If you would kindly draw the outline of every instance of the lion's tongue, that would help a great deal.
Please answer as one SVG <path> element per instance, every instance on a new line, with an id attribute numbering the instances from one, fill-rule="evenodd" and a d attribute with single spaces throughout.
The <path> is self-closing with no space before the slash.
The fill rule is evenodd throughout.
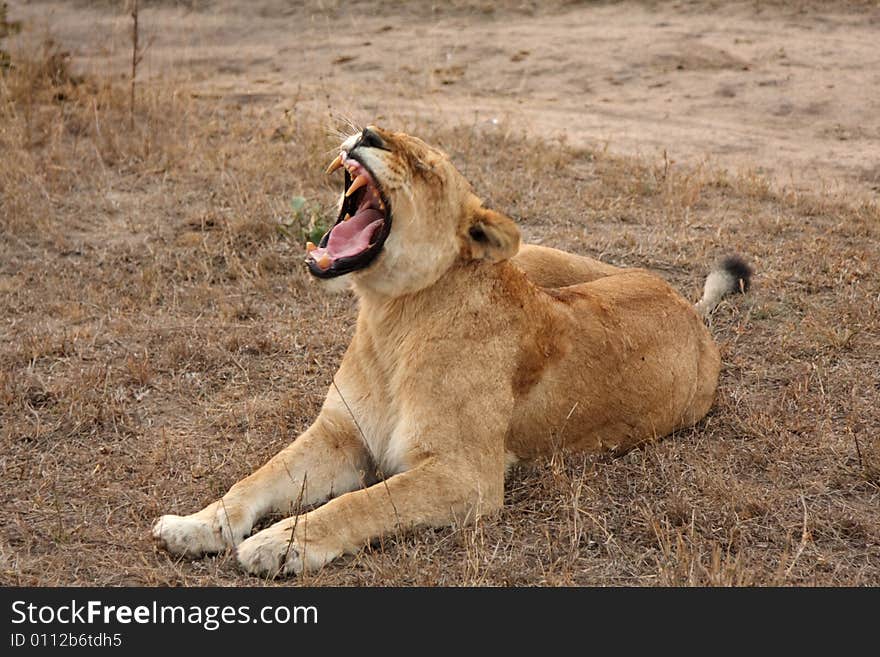
<path id="1" fill-rule="evenodd" d="M 337 224 L 330 233 L 325 252 L 333 260 L 355 256 L 368 248 L 374 233 L 381 226 L 384 216 L 382 212 L 373 208 L 368 208 L 360 211 L 348 220 Z"/>

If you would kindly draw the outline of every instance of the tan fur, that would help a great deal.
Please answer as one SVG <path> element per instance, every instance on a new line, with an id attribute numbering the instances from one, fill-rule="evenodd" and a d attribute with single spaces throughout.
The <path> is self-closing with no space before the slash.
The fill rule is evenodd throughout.
<path id="1" fill-rule="evenodd" d="M 390 149 L 360 148 L 357 154 L 371 169 L 392 205 L 393 224 L 382 253 L 372 265 L 349 276 L 360 305 L 356 331 L 317 419 L 307 431 L 255 473 L 235 485 L 222 499 L 193 516 L 163 516 L 153 528 L 154 539 L 174 553 L 201 554 L 235 546 L 240 564 L 249 572 L 264 575 L 312 570 L 345 553 L 353 553 L 380 536 L 412 527 L 466 522 L 502 506 L 505 469 L 514 462 L 563 449 L 622 452 L 699 421 L 712 404 L 720 363 L 718 350 L 695 309 L 662 280 L 644 271 L 623 269 L 545 247 L 519 245 L 519 231 L 509 218 L 485 208 L 446 156 L 415 138 L 374 128 Z M 319 505 L 314 510 L 287 518 L 245 539 L 261 516 Z"/>

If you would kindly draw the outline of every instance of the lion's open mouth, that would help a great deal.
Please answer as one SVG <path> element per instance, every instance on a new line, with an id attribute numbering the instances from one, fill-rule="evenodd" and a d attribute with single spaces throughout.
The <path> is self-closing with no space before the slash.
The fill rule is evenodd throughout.
<path id="1" fill-rule="evenodd" d="M 345 196 L 339 216 L 335 224 L 322 238 L 318 245 L 308 244 L 307 264 L 311 273 L 319 278 L 329 278 L 342 275 L 367 267 L 376 258 L 389 234 L 391 225 L 391 212 L 390 205 L 371 171 L 359 160 L 343 151 L 328 168 L 327 172 L 331 173 L 342 166 L 345 172 L 344 192 Z"/>

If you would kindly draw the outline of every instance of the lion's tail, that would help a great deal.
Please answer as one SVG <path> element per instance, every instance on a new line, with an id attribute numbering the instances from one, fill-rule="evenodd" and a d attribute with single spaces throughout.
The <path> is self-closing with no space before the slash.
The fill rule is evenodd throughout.
<path id="1" fill-rule="evenodd" d="M 720 260 L 706 278 L 703 295 L 700 301 L 695 304 L 696 309 L 704 316 L 708 316 L 725 296 L 735 293 L 744 293 L 749 290 L 752 273 L 752 269 L 740 256 L 732 255 Z"/>

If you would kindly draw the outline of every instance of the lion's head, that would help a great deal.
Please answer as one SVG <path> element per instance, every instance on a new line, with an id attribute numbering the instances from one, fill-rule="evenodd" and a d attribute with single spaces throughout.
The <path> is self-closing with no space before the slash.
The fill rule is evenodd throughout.
<path id="1" fill-rule="evenodd" d="M 339 154 L 328 169 L 329 174 L 342 167 L 344 174 L 344 187 L 338 219 L 317 246 L 310 245 L 306 262 L 312 274 L 321 279 L 351 274 L 356 286 L 389 296 L 408 294 L 432 285 L 458 260 L 477 260 L 499 262 L 515 255 L 519 247 L 519 230 L 510 218 L 484 207 L 445 153 L 414 137 L 369 126 L 343 143 Z"/>

